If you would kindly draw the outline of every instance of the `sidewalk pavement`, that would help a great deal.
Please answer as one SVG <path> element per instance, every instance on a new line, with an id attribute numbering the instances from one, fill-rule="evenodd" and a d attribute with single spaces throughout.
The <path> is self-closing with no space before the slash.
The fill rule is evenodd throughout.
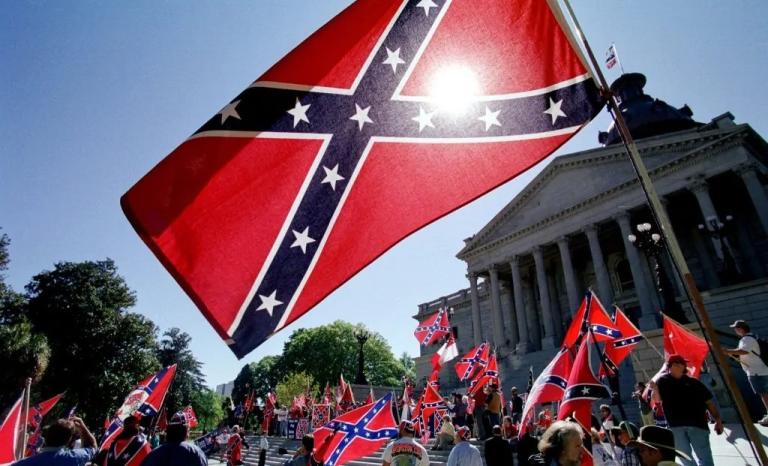
<path id="1" fill-rule="evenodd" d="M 759 462 L 755 459 L 755 455 L 745 433 L 739 424 L 726 424 L 724 434 L 719 436 L 712 430 L 710 436 L 710 440 L 714 462 L 718 466 L 759 466 Z M 768 444 L 768 428 L 755 424 L 762 437 L 763 447 Z"/>

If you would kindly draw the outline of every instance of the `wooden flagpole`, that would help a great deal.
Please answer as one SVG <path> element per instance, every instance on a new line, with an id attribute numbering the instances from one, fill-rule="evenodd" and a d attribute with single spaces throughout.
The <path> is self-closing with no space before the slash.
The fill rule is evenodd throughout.
<path id="1" fill-rule="evenodd" d="M 652 216 L 660 229 L 660 233 L 670 255 L 676 273 L 683 283 L 687 298 L 692 307 L 693 313 L 702 329 L 719 372 L 727 387 L 739 415 L 741 424 L 751 443 L 756 456 L 763 466 L 768 466 L 768 457 L 762 445 L 761 438 L 752 421 L 743 398 L 734 378 L 711 320 L 693 276 L 688 266 L 673 230 L 671 224 L 624 119 L 597 61 L 568 0 L 563 0 L 578 36 L 586 51 L 607 102 L 610 111 L 649 205 Z"/>

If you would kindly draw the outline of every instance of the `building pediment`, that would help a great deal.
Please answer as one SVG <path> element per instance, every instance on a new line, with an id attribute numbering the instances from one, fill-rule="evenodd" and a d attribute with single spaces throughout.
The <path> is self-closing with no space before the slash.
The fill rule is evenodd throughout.
<path id="1" fill-rule="evenodd" d="M 634 181 L 636 176 L 621 144 L 558 156 L 486 225 L 475 235 L 466 241 L 466 246 L 456 255 L 460 259 L 465 260 L 490 244 L 498 244 L 506 238 L 512 238 L 522 230 L 541 223 L 563 212 L 586 203 L 598 202 L 603 194 L 612 192 Z M 729 125 L 717 120 L 701 128 L 644 139 L 637 144 L 647 168 L 654 178 L 663 177 L 667 171 L 673 171 L 675 166 L 692 158 L 717 149 L 730 141 L 741 141 L 745 136 L 754 134 L 749 125 L 734 125 L 727 114 Z"/>

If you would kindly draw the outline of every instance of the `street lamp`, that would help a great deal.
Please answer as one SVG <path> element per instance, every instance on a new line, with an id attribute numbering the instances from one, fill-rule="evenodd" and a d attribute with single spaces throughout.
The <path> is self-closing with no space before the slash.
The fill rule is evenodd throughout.
<path id="1" fill-rule="evenodd" d="M 649 222 L 636 225 L 637 235 L 630 233 L 627 237 L 630 242 L 644 253 L 651 260 L 655 276 L 656 288 L 662 300 L 662 312 L 677 321 L 684 324 L 689 322 L 680 304 L 678 303 L 670 281 L 664 269 L 661 265 L 661 254 L 665 247 L 660 234 L 651 232 L 652 226 Z"/>
<path id="2" fill-rule="evenodd" d="M 701 233 L 715 240 L 713 243 L 720 262 L 720 269 L 718 272 L 723 283 L 728 285 L 740 282 L 743 278 L 732 252 L 730 245 L 727 239 L 728 234 L 733 230 L 734 224 L 732 215 L 725 215 L 725 223 L 720 222 L 716 216 L 711 216 L 705 219 L 706 224 L 699 224 L 698 228 Z"/>
<path id="3" fill-rule="evenodd" d="M 361 326 L 354 331 L 354 335 L 358 342 L 359 346 L 358 363 L 358 367 L 356 376 L 354 382 L 356 384 L 360 384 L 364 385 L 368 384 L 363 371 L 364 363 L 364 359 L 363 348 L 366 342 L 370 337 L 370 333 Z"/>

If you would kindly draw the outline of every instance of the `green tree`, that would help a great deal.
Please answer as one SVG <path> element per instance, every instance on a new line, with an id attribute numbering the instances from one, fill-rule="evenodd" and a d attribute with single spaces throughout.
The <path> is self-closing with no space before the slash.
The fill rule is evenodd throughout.
<path id="1" fill-rule="evenodd" d="M 245 396 L 249 394 L 253 387 L 254 379 L 253 364 L 246 364 L 241 369 L 234 381 L 231 397 L 235 406 L 244 402 Z"/>
<path id="2" fill-rule="evenodd" d="M 361 325 L 356 326 L 342 321 L 337 321 L 330 324 L 310 329 L 297 329 L 285 343 L 279 366 L 278 376 L 281 378 L 290 373 L 304 372 L 323 385 L 327 382 L 336 384 L 341 373 L 348 380 L 352 380 L 357 371 L 358 343 L 353 334 L 356 328 L 366 329 Z M 377 333 L 369 331 L 370 337 L 364 347 L 365 364 L 364 372 L 368 381 L 374 385 L 399 385 L 405 370 L 400 361 L 395 358 L 388 343 Z"/>
<path id="3" fill-rule="evenodd" d="M 278 379 L 278 374 L 277 369 L 281 360 L 280 356 L 266 356 L 257 362 L 253 362 L 246 365 L 242 368 L 235 380 L 232 395 L 235 404 L 242 402 L 246 396 L 252 392 L 259 397 L 265 397 L 268 392 L 275 389 Z"/>
<path id="4" fill-rule="evenodd" d="M 223 398 L 215 392 L 207 388 L 203 388 L 192 393 L 191 398 L 191 404 L 195 412 L 201 429 L 209 430 L 217 426 L 225 418 L 225 412 L 222 406 Z"/>
<path id="5" fill-rule="evenodd" d="M 165 403 L 168 412 L 173 413 L 190 404 L 195 394 L 203 391 L 205 380 L 201 370 L 202 363 L 197 360 L 189 347 L 191 337 L 186 333 L 175 327 L 164 332 L 157 351 L 157 357 L 163 367 L 169 366 L 173 364 L 177 365 L 173 383 L 168 392 Z"/>
<path id="6" fill-rule="evenodd" d="M 3 369 L 0 379 L 0 412 L 11 405 L 19 396 L 27 378 L 32 378 L 33 383 L 37 383 L 43 375 L 48 365 L 50 352 L 46 337 L 34 329 L 26 316 L 27 301 L 23 295 L 14 291 L 5 281 L 5 276 L 3 272 L 7 271 L 10 263 L 10 256 L 9 252 L 10 238 L 4 232 L 0 237 L 0 365 Z"/>
<path id="7" fill-rule="evenodd" d="M 404 369 L 404 375 L 414 381 L 416 377 L 416 367 L 414 359 L 406 352 L 403 352 L 400 357 L 399 360 Z"/>
<path id="8" fill-rule="evenodd" d="M 277 385 L 276 390 L 277 401 L 283 406 L 289 407 L 294 397 L 306 392 L 313 393 L 317 392 L 317 386 L 312 376 L 304 372 L 299 372 L 286 375 Z"/>
<path id="9" fill-rule="evenodd" d="M 45 271 L 35 276 L 26 288 L 28 303 L 28 315 L 34 330 L 46 336 L 50 350 L 50 363 L 37 388 L 43 397 L 65 391 L 67 404 L 77 403 L 87 422 L 93 425 L 101 422 L 106 415 L 111 415 L 133 385 L 160 367 L 157 357 L 156 326 L 144 316 L 127 312 L 135 303 L 135 296 L 118 272 L 113 260 L 75 263 L 67 262 L 56 263 L 52 271 Z"/>

